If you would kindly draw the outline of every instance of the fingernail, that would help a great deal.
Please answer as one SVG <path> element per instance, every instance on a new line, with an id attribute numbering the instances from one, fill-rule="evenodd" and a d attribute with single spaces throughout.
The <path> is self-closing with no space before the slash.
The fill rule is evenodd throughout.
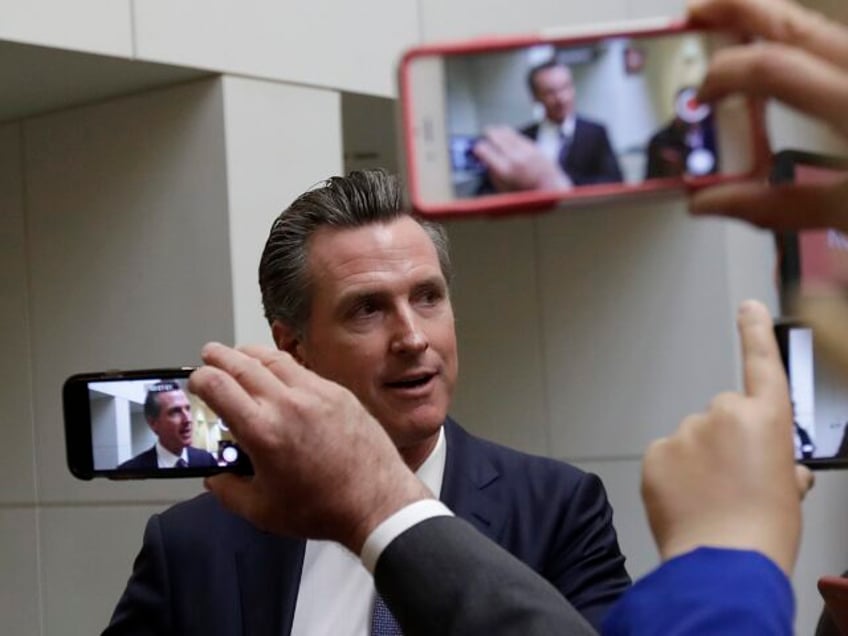
<path id="1" fill-rule="evenodd" d="M 218 348 L 222 346 L 220 342 L 212 341 L 206 343 L 201 350 L 201 358 L 205 360 L 208 356 L 212 354 Z"/>
<path id="2" fill-rule="evenodd" d="M 740 304 L 738 312 L 740 316 L 751 312 L 755 310 L 759 306 L 759 302 L 751 299 L 747 299 Z"/>

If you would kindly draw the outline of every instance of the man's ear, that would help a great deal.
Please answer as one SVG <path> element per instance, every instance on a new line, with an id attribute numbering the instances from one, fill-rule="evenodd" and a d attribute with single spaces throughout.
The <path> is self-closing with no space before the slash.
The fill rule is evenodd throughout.
<path id="1" fill-rule="evenodd" d="M 305 361 L 303 353 L 303 345 L 301 337 L 298 332 L 291 326 L 278 320 L 274 320 L 271 326 L 273 339 L 277 348 L 288 353 L 298 362 L 304 366 L 308 366 Z"/>

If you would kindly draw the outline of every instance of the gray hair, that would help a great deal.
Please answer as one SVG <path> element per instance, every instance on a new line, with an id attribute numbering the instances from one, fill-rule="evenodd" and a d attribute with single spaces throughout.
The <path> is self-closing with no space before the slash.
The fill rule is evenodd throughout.
<path id="1" fill-rule="evenodd" d="M 259 265 L 259 280 L 265 317 L 271 325 L 275 320 L 282 322 L 301 334 L 308 320 L 311 301 L 311 283 L 307 266 L 309 239 L 320 227 L 355 228 L 377 223 L 386 223 L 405 216 L 413 217 L 428 234 L 436 249 L 442 274 L 450 284 L 451 268 L 447 235 L 442 225 L 416 217 L 403 207 L 401 185 L 398 178 L 381 170 L 352 171 L 347 177 L 334 176 L 301 195 L 273 222 Z"/>

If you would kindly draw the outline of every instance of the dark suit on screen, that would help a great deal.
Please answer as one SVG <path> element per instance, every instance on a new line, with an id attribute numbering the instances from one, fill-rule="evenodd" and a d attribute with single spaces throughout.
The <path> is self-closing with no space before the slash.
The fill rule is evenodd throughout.
<path id="1" fill-rule="evenodd" d="M 278 537 L 259 531 L 242 519 L 225 511 L 211 495 L 203 495 L 150 518 L 130 580 L 105 634 L 177 634 L 210 636 L 285 635 L 290 633 L 305 550 L 305 541 Z M 528 455 L 471 436 L 449 419 L 445 424 L 447 451 L 441 498 L 454 512 L 551 581 L 592 624 L 599 625 L 610 606 L 630 584 L 611 521 L 612 513 L 599 478 L 557 461 Z M 576 624 L 584 624 L 582 619 L 571 611 Z"/>
<path id="2" fill-rule="evenodd" d="M 605 127 L 600 124 L 578 116 L 575 121 L 574 131 L 566 152 L 560 156 L 560 166 L 574 184 L 578 186 L 621 182 L 623 177 Z M 521 129 L 521 133 L 533 140 L 537 140 L 539 129 L 539 123 Z"/>
<path id="3" fill-rule="evenodd" d="M 155 445 L 147 450 L 119 465 L 117 469 L 135 470 L 150 469 L 154 469 L 158 467 L 158 462 Z M 196 467 L 217 466 L 217 462 L 214 457 L 207 451 L 194 448 L 190 446 L 187 446 L 189 467 Z"/>

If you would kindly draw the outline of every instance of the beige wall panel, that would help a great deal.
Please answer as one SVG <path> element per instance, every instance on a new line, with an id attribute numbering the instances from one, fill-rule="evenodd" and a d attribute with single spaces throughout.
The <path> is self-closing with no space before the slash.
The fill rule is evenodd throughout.
<path id="1" fill-rule="evenodd" d="M 19 636 L 37 636 L 41 634 L 40 608 L 40 593 L 38 575 L 39 567 L 37 518 L 35 509 L 26 507 L 2 507 L 0 511 L 0 570 L 3 574 L 4 580 L 0 597 L 0 615 L 3 621 L 3 633 Z"/>
<path id="2" fill-rule="evenodd" d="M 133 561 L 141 546 L 144 526 L 150 515 L 160 511 L 163 507 L 145 506 L 58 506 L 42 508 L 39 513 L 41 564 L 41 582 L 44 598 L 43 619 L 45 636 L 99 634 L 108 622 L 131 572 Z"/>
<path id="3" fill-rule="evenodd" d="M 0 0 L 0 39 L 117 56 L 131 57 L 133 53 L 132 44 L 131 0 L 76 0 L 69 2 L 62 0 Z"/>
<path id="4" fill-rule="evenodd" d="M 421 36 L 424 41 L 502 34 L 528 33 L 551 27 L 587 24 L 620 20 L 626 18 L 626 0 L 600 0 L 596 2 L 552 2 L 548 0 L 532 0 L 525 2 L 516 2 L 509 0 L 463 0 L 459 2 L 452 0 L 419 0 L 420 10 Z"/>
<path id="5" fill-rule="evenodd" d="M 319 181 L 342 171 L 340 96 L 336 92 L 237 78 L 224 78 L 224 92 L 229 213 L 229 234 L 233 287 L 233 306 L 236 342 L 273 344 L 268 326 L 263 316 L 257 274 L 259 260 L 273 220 L 293 199 Z"/>
<path id="6" fill-rule="evenodd" d="M 0 352 L 0 402 L 3 406 L 0 426 L 3 436 L 3 443 L 0 447 L 0 503 L 18 503 L 32 501 L 35 495 L 32 399 L 32 381 L 30 359 L 30 335 L 29 331 L 24 209 L 23 204 L 24 183 L 21 159 L 22 155 L 21 126 L 17 124 L 0 126 Z"/>
<path id="7" fill-rule="evenodd" d="M 145 0 L 135 4 L 137 54 L 142 59 L 208 68 L 228 72 L 388 96 L 395 93 L 394 68 L 402 49 L 419 40 L 415 0 L 370 0 L 363 2 L 341 2 L 325 0 L 298 0 L 291 2 L 274 2 L 270 0 L 198 0 L 182 2 L 167 0 Z"/>
<path id="8" fill-rule="evenodd" d="M 455 275 L 452 292 L 456 320 L 460 362 L 459 382 L 452 413 L 464 427 L 484 437 L 530 452 L 549 454 L 545 389 L 539 323 L 539 302 L 535 252 L 537 239 L 534 219 L 493 220 L 457 221 L 448 224 Z"/>
<path id="9" fill-rule="evenodd" d="M 717 391 L 734 387 L 736 378 L 732 313 L 727 304 L 728 286 L 723 244 L 724 236 L 722 221 L 689 219 L 679 198 L 648 200 L 554 214 L 540 221 L 540 280 L 547 393 L 550 404 L 553 455 L 584 459 L 639 455 L 648 441 L 673 429 L 681 417 L 704 406 Z"/>
<path id="10" fill-rule="evenodd" d="M 146 368 L 197 363 L 201 345 L 210 339 L 231 340 L 233 331 L 227 215 L 222 101 L 219 80 L 208 80 L 33 119 L 26 126 L 27 199 L 31 292 L 37 467 L 40 496 L 46 501 L 152 498 L 159 501 L 177 499 L 199 490 L 198 479 L 143 484 L 83 483 L 72 478 L 66 468 L 60 397 L 61 384 L 71 373 L 119 368 Z"/>

